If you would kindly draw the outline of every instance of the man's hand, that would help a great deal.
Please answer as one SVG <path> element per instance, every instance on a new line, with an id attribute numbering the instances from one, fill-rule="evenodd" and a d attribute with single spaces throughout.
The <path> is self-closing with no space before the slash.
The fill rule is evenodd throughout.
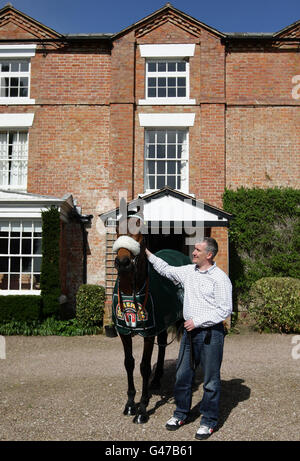
<path id="1" fill-rule="evenodd" d="M 190 319 L 184 322 L 184 328 L 188 331 L 192 331 L 195 327 L 194 323 L 192 319 Z"/>
<path id="2" fill-rule="evenodd" d="M 151 256 L 152 253 L 151 253 L 146 247 L 145 252 L 148 259 L 150 255 Z"/>

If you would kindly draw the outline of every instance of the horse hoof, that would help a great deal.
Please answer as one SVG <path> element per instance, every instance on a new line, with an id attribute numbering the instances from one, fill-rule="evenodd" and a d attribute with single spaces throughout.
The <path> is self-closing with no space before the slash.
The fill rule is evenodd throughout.
<path id="1" fill-rule="evenodd" d="M 136 407 L 134 406 L 126 406 L 123 412 L 124 415 L 127 416 L 132 416 L 136 415 Z"/>
<path id="2" fill-rule="evenodd" d="M 148 422 L 149 418 L 147 414 L 140 414 L 136 415 L 133 421 L 136 424 L 143 424 Z"/>

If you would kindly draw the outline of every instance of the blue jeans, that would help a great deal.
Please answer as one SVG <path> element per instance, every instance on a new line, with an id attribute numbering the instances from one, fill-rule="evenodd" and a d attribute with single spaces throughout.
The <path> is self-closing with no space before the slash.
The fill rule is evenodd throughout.
<path id="1" fill-rule="evenodd" d="M 204 393 L 199 408 L 202 415 L 201 423 L 211 428 L 215 428 L 217 424 L 219 413 L 219 403 L 221 387 L 220 372 L 223 354 L 224 338 L 224 328 L 222 323 L 211 327 L 211 338 L 207 337 L 208 330 L 198 328 L 193 330 L 189 333 L 185 330 L 182 339 L 177 363 L 176 378 L 174 393 L 176 406 L 174 416 L 182 420 L 186 419 L 190 410 L 192 397 L 192 384 L 195 372 L 191 367 L 190 358 L 190 341 L 188 335 L 191 334 L 194 354 L 195 366 L 197 367 L 200 363 L 204 376 L 204 381 L 203 385 Z"/>

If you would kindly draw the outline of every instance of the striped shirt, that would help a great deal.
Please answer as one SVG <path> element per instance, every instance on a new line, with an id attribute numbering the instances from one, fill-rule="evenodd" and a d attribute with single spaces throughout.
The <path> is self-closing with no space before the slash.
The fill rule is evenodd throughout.
<path id="1" fill-rule="evenodd" d="M 180 283 L 184 289 L 183 316 L 185 320 L 192 319 L 196 328 L 199 327 L 208 327 L 219 323 L 225 320 L 232 312 L 232 284 L 226 273 L 217 267 L 215 263 L 207 270 L 202 271 L 194 264 L 176 267 L 170 265 L 161 259 L 152 254 L 147 258 L 159 274 L 168 278 L 176 284 Z"/>

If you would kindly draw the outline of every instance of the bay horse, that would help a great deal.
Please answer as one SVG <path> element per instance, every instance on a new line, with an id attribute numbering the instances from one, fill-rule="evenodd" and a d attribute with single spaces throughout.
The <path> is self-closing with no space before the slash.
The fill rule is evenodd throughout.
<path id="1" fill-rule="evenodd" d="M 150 387 L 156 389 L 160 387 L 160 381 L 163 374 L 164 361 L 168 335 L 167 328 L 174 324 L 178 325 L 182 320 L 182 303 L 183 297 L 182 288 L 158 274 L 148 262 L 145 251 L 146 246 L 144 237 L 141 232 L 131 233 L 127 231 L 127 235 L 119 235 L 117 227 L 117 239 L 113 246 L 113 252 L 116 253 L 115 264 L 118 274 L 114 290 L 112 308 L 112 317 L 116 328 L 123 344 L 125 358 L 124 363 L 127 374 L 128 387 L 127 392 L 128 397 L 123 414 L 134 417 L 133 422 L 139 424 L 146 423 L 148 419 L 147 408 L 150 398 L 148 389 L 151 372 L 151 361 L 155 338 L 157 336 L 158 350 L 157 363 L 154 376 Z M 133 353 L 132 338 L 136 333 L 144 337 L 143 353 L 140 368 L 142 379 L 142 396 L 138 406 L 134 401 L 136 392 L 133 376 L 135 364 Z M 190 258 L 175 250 L 160 250 L 156 254 L 170 264 L 179 266 L 190 262 Z"/>

